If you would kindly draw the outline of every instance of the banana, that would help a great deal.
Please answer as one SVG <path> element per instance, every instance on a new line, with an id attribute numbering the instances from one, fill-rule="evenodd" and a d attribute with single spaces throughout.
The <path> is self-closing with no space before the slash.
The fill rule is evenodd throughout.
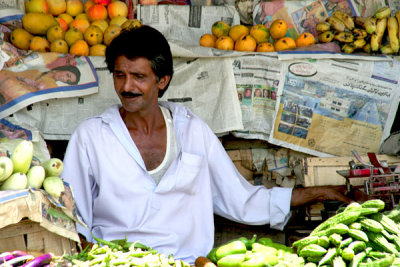
<path id="1" fill-rule="evenodd" d="M 345 53 L 349 54 L 354 52 L 355 48 L 351 43 L 346 43 L 342 46 L 341 50 Z"/>
<path id="2" fill-rule="evenodd" d="M 327 31 L 320 33 L 318 36 L 318 38 L 319 42 L 326 43 L 331 42 L 333 39 L 335 35 L 334 35 L 332 31 Z"/>
<path id="3" fill-rule="evenodd" d="M 363 48 L 366 44 L 367 43 L 365 39 L 357 39 L 351 43 L 354 47 L 354 49 L 358 49 Z"/>
<path id="4" fill-rule="evenodd" d="M 366 43 L 368 44 L 364 45 L 363 50 L 364 52 L 370 54 L 372 52 L 370 43 Z"/>
<path id="5" fill-rule="evenodd" d="M 343 32 L 345 29 L 346 28 L 344 23 L 340 20 L 335 17 L 332 17 L 332 16 L 328 18 L 327 21 L 331 26 L 332 28 L 333 29 L 338 32 Z"/>
<path id="6" fill-rule="evenodd" d="M 387 18 L 381 18 L 383 19 L 378 19 L 376 25 L 376 30 L 371 36 L 370 45 L 371 43 L 371 50 L 374 51 L 378 51 L 380 47 L 382 42 L 382 38 L 386 30 L 387 26 Z"/>
<path id="7" fill-rule="evenodd" d="M 386 18 L 390 16 L 391 14 L 391 10 L 388 6 L 384 6 L 386 7 L 383 7 L 376 11 L 374 16 L 378 19 Z"/>
<path id="8" fill-rule="evenodd" d="M 370 41 L 371 51 L 378 51 L 380 47 L 381 43 L 381 39 L 377 33 L 373 33 L 371 36 Z"/>
<path id="9" fill-rule="evenodd" d="M 364 23 L 366 19 L 366 17 L 358 16 L 354 16 L 353 18 L 355 25 L 358 25 L 360 27 L 364 27 Z"/>
<path id="10" fill-rule="evenodd" d="M 388 18 L 381 18 L 383 19 L 378 19 L 376 23 L 376 31 L 375 31 L 379 36 L 380 34 L 382 38 L 385 32 L 386 31 Z"/>
<path id="11" fill-rule="evenodd" d="M 354 29 L 355 25 L 353 18 L 344 12 L 342 11 L 337 10 L 332 13 L 332 16 L 338 19 L 343 22 L 343 23 L 347 29 L 352 30 Z"/>
<path id="12" fill-rule="evenodd" d="M 366 17 L 364 24 L 364 28 L 367 32 L 367 33 L 371 34 L 375 32 L 376 30 L 376 25 L 377 19 L 374 17 L 368 17 L 367 19 Z"/>
<path id="13" fill-rule="evenodd" d="M 15 173 L 20 172 L 25 174 L 29 170 L 31 163 L 33 155 L 33 145 L 31 141 L 27 140 L 22 140 L 15 148 L 12 154 L 11 155 L 11 159 L 13 163 L 14 168 L 13 172 Z"/>
<path id="14" fill-rule="evenodd" d="M 316 31 L 319 33 L 327 31 L 329 31 L 331 27 L 330 22 L 329 24 L 326 20 L 325 22 L 321 22 L 316 25 Z"/>
<path id="15" fill-rule="evenodd" d="M 400 45 L 398 36 L 399 32 L 399 26 L 396 18 L 392 16 L 388 18 L 387 26 L 390 45 L 393 51 L 393 53 L 397 53 L 399 51 Z"/>
<path id="16" fill-rule="evenodd" d="M 354 30 L 352 31 L 355 39 L 363 39 L 367 37 L 368 35 L 367 31 L 363 29 L 358 28 L 354 28 L 356 29 L 352 29 Z"/>
<path id="17" fill-rule="evenodd" d="M 393 49 L 392 49 L 390 44 L 387 44 L 380 47 L 380 49 L 381 53 L 384 54 L 389 55 L 394 54 L 394 53 Z"/>
<path id="18" fill-rule="evenodd" d="M 340 32 L 336 34 L 335 33 L 334 39 L 340 42 L 349 43 L 353 42 L 354 38 L 353 34 L 350 32 Z"/>
<path id="19" fill-rule="evenodd" d="M 400 28 L 400 10 L 398 10 L 395 14 L 395 16 L 397 20 L 399 26 Z M 400 40 L 400 32 L 399 30 L 398 37 Z"/>

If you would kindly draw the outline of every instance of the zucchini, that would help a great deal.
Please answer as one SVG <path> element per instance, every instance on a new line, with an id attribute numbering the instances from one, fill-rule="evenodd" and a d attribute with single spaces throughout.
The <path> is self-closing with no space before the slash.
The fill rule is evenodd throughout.
<path id="1" fill-rule="evenodd" d="M 366 208 L 378 208 L 379 210 L 383 210 L 385 206 L 385 202 L 379 199 L 374 199 L 372 200 L 368 200 L 361 204 L 361 207 Z"/>
<path id="2" fill-rule="evenodd" d="M 355 239 L 360 240 L 366 242 L 368 242 L 368 237 L 366 233 L 360 230 L 353 229 L 349 229 L 348 234 L 351 237 Z"/>
<path id="3" fill-rule="evenodd" d="M 379 221 L 373 219 L 369 219 L 369 218 L 364 217 L 360 219 L 359 220 L 359 221 L 363 228 L 369 231 L 379 233 L 384 229 L 382 225 Z"/>
<path id="4" fill-rule="evenodd" d="M 311 244 L 306 246 L 300 250 L 299 255 L 301 257 L 322 257 L 327 251 L 326 249 L 322 247 L 317 244 Z"/>

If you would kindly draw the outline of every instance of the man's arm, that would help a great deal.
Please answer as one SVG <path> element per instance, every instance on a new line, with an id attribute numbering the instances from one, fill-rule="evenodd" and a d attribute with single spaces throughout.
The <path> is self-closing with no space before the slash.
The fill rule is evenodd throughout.
<path id="1" fill-rule="evenodd" d="M 295 207 L 316 202 L 327 200 L 336 200 L 341 201 L 348 204 L 354 201 L 353 200 L 345 196 L 346 192 L 346 186 L 320 186 L 301 188 L 297 188 L 293 189 L 292 193 L 291 206 Z"/>

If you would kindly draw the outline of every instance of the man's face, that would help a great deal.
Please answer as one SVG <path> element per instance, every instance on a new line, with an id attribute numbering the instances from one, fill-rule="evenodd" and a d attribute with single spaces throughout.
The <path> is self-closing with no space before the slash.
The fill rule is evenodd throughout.
<path id="1" fill-rule="evenodd" d="M 115 89 L 120 99 L 124 109 L 129 112 L 137 112 L 146 110 L 157 105 L 158 97 L 158 91 L 164 89 L 166 85 L 166 78 L 169 82 L 169 77 L 164 77 L 158 82 L 155 74 L 151 68 L 151 64 L 148 59 L 141 57 L 130 59 L 124 56 L 120 56 L 116 58 L 113 76 Z"/>

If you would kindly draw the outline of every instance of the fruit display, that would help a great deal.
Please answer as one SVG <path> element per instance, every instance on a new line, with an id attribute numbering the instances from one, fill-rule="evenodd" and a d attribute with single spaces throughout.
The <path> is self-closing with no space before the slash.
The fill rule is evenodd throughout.
<path id="1" fill-rule="evenodd" d="M 399 43 L 399 36 L 400 10 L 396 12 L 394 16 L 392 16 L 392 10 L 387 6 L 385 6 L 376 11 L 373 16 L 365 17 L 353 17 L 341 11 L 334 11 L 331 16 L 327 20 L 316 25 L 316 29 L 318 33 L 318 40 L 322 43 L 334 41 L 338 43 L 341 47 L 342 52 L 349 53 L 360 51 L 367 53 L 378 53 L 394 55 L 398 54 L 400 46 Z"/>
<path id="2" fill-rule="evenodd" d="M 10 157 L 6 156 L 0 156 L 0 190 L 20 190 L 28 188 L 43 189 L 52 197 L 59 198 L 64 190 L 63 180 L 59 177 L 63 169 L 63 162 L 57 158 L 52 158 L 38 165 L 32 165 L 33 151 L 33 145 L 31 141 L 27 140 L 22 140 L 15 148 Z"/>
<path id="3" fill-rule="evenodd" d="M 106 48 L 114 37 L 119 34 L 122 29 L 136 28 L 141 26 L 140 20 L 134 19 L 128 19 L 128 6 L 124 1 L 89 0 L 84 3 L 80 0 L 28 0 L 25 4 L 25 13 L 22 19 L 22 28 L 17 28 L 13 30 L 10 36 L 11 43 L 16 47 L 23 50 L 29 50 L 43 52 L 49 52 L 68 53 L 80 56 L 104 56 Z"/>
<path id="4" fill-rule="evenodd" d="M 398 223 L 400 219 L 400 212 L 397 210 L 382 212 L 385 206 L 385 202 L 378 199 L 369 200 L 361 204 L 355 202 L 348 205 L 344 210 L 329 218 L 314 229 L 308 236 L 294 242 L 293 247 L 297 249 L 297 254 L 305 259 L 307 266 L 322 266 L 326 265 L 337 266 L 397 266 L 400 262 L 399 254 L 400 246 L 400 229 Z"/>
<path id="5" fill-rule="evenodd" d="M 311 33 L 305 32 L 301 34 L 295 39 L 286 36 L 288 30 L 287 23 L 281 19 L 277 19 L 272 22 L 269 28 L 263 24 L 252 25 L 251 27 L 239 24 L 231 26 L 223 21 L 218 21 L 214 22 L 211 28 L 211 33 L 206 33 L 201 36 L 199 40 L 200 46 L 207 47 L 211 47 L 223 50 L 231 50 L 253 52 L 270 52 L 294 49 L 293 48 L 311 45 L 315 43 L 315 38 Z"/>

